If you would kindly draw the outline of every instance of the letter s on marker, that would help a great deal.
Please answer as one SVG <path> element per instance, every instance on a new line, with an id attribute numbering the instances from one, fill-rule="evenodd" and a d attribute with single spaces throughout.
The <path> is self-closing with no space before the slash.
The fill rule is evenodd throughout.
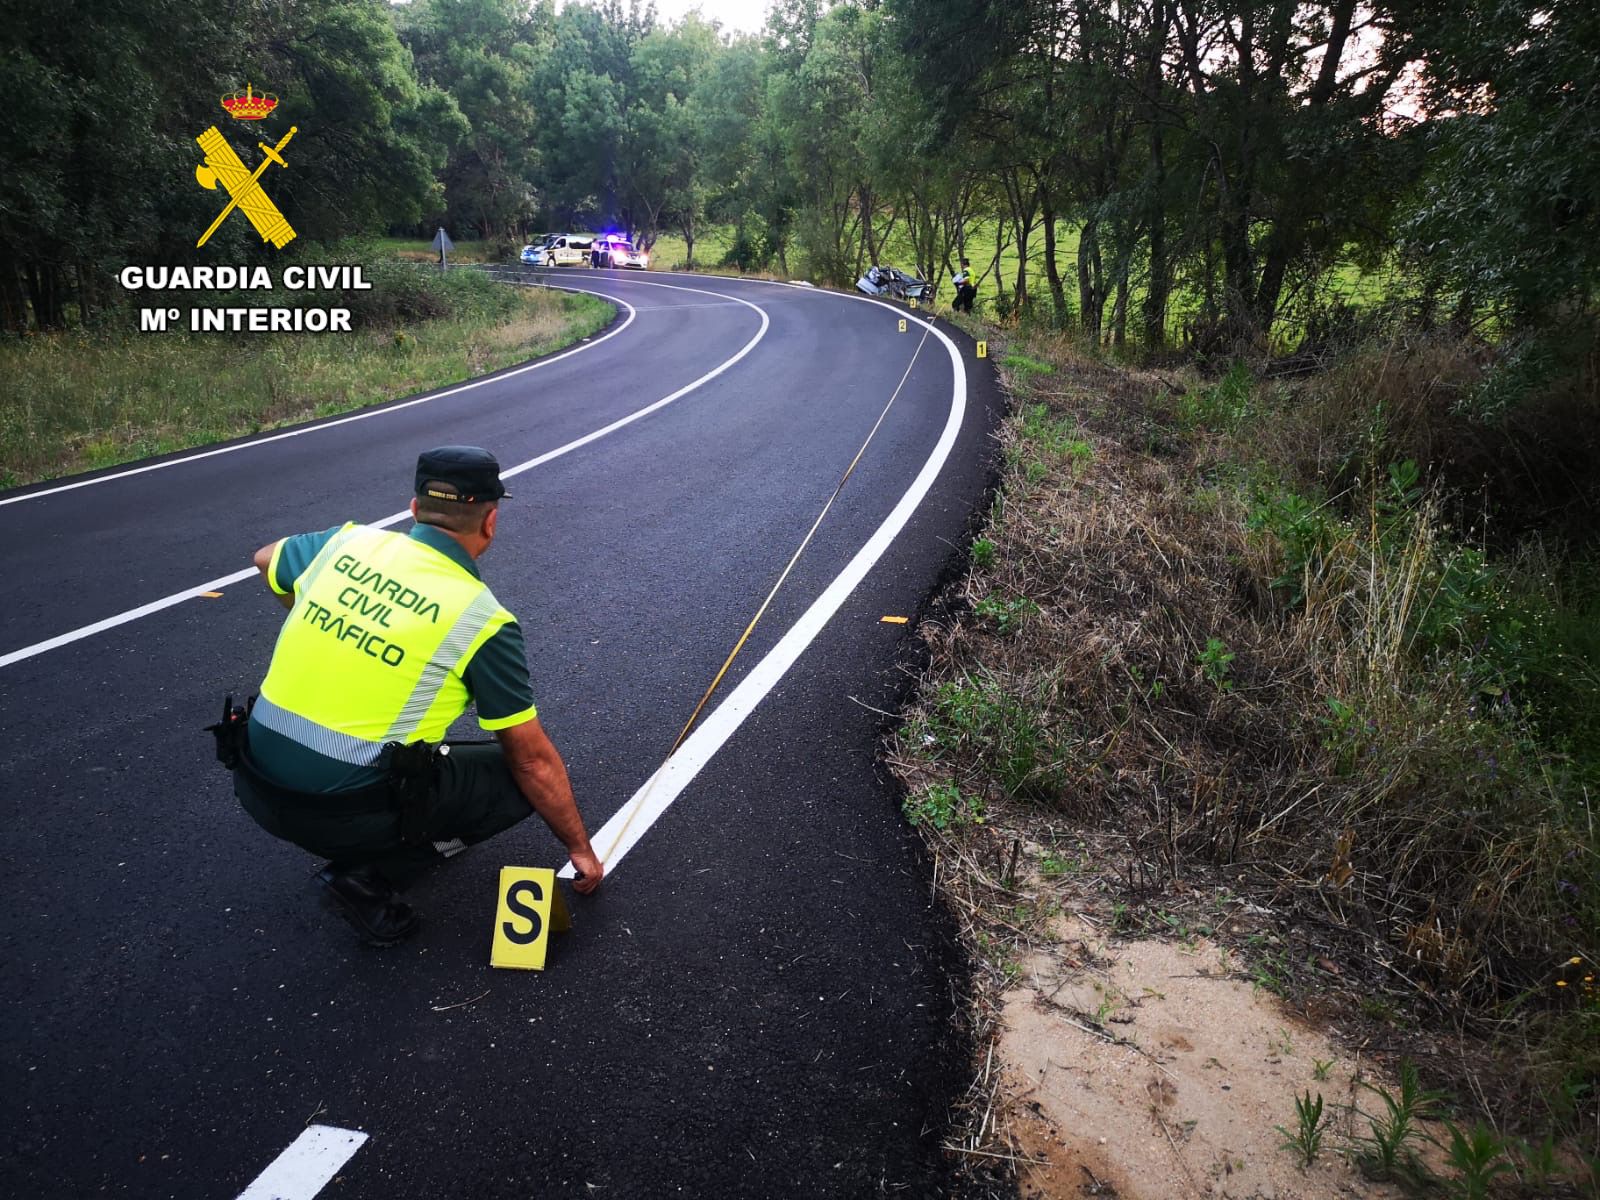
<path id="1" fill-rule="evenodd" d="M 527 906 L 523 899 L 523 893 L 531 893 L 534 901 L 542 900 L 542 891 L 537 882 L 530 880 L 519 880 L 508 889 L 506 896 L 507 908 L 516 916 L 526 919 L 529 923 L 529 929 L 520 932 L 510 920 L 503 922 L 502 931 L 507 940 L 519 945 L 529 945 L 537 940 L 543 923 L 538 912 Z"/>

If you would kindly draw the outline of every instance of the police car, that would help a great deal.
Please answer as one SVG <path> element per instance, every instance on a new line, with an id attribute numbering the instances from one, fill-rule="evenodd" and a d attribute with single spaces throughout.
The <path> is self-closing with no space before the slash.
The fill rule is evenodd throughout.
<path id="1" fill-rule="evenodd" d="M 557 235 L 549 234 L 534 242 L 523 247 L 520 257 L 523 263 L 532 265 L 541 266 L 545 265 L 546 252 L 549 246 L 555 239 Z"/>
<path id="2" fill-rule="evenodd" d="M 566 265 L 583 265 L 589 262 L 596 238 L 589 234 L 567 234 L 555 236 L 545 247 L 542 265 L 554 267 Z"/>
<path id="3" fill-rule="evenodd" d="M 638 250 L 625 238 L 619 235 L 610 234 L 599 237 L 595 242 L 591 255 L 591 266 L 601 267 L 649 269 L 649 252 Z"/>

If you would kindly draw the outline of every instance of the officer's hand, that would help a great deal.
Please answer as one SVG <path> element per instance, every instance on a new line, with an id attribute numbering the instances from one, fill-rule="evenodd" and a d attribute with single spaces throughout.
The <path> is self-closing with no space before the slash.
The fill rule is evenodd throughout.
<path id="1" fill-rule="evenodd" d="M 599 885 L 604 874 L 604 866 L 591 850 L 571 854 L 571 860 L 576 872 L 576 876 L 573 882 L 574 890 L 582 895 L 594 892 Z"/>

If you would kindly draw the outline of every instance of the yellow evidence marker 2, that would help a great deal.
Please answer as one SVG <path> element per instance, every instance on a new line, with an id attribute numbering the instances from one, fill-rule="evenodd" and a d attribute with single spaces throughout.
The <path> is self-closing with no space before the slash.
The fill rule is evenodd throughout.
<path id="1" fill-rule="evenodd" d="M 898 332 L 907 332 L 907 322 L 905 318 L 901 318 L 898 322 Z"/>
<path id="2" fill-rule="evenodd" d="M 494 967 L 533 970 L 544 970 L 549 934 L 570 930 L 571 922 L 553 869 L 506 866 L 501 869 L 490 965 Z"/>
<path id="3" fill-rule="evenodd" d="M 987 342 L 981 340 L 976 342 L 976 357 L 980 359 L 987 358 L 988 354 Z"/>

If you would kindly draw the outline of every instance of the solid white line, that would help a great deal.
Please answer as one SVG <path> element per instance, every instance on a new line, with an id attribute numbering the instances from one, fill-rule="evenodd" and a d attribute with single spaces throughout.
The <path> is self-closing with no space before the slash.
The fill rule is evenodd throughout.
<path id="1" fill-rule="evenodd" d="M 316 1196 L 368 1139 L 368 1134 L 324 1125 L 308 1126 L 236 1200 L 309 1200 Z"/>
<path id="2" fill-rule="evenodd" d="M 954 374 L 951 408 L 940 438 L 922 469 L 893 510 L 829 586 L 725 700 L 708 715 L 677 751 L 590 840 L 604 846 L 620 836 L 604 865 L 609 873 L 678 797 L 806 649 L 901 532 L 943 468 L 961 428 L 966 408 L 966 374 L 958 349 L 945 333 L 914 315 L 908 319 L 923 325 L 945 344 Z M 861 299 L 904 316 L 904 311 L 876 300 Z M 570 861 L 560 872 L 562 878 L 573 878 Z"/>
<path id="3" fill-rule="evenodd" d="M 140 606 L 34 644 L 0 655 L 0 669 L 13 664 L 176 605 L 206 591 L 214 591 L 258 574 L 253 567 L 193 586 Z M 551 461 L 621 429 L 670 404 L 725 372 L 747 356 L 764 337 L 770 325 L 770 319 L 764 310 L 749 301 L 738 300 L 761 316 L 761 325 L 754 337 L 736 353 L 711 371 L 667 396 L 599 429 L 544 454 L 502 470 L 501 478 L 510 478 Z M 409 508 L 367 524 L 376 528 L 386 528 L 410 518 Z M 650 284 L 657 287 L 686 291 L 703 290 L 664 284 Z"/>
<path id="4" fill-rule="evenodd" d="M 638 314 L 626 301 L 606 296 L 628 310 L 627 318 L 617 327 L 599 337 L 551 357 L 540 359 L 491 378 L 478 379 L 401 403 L 366 410 L 341 418 L 314 425 L 300 427 L 255 439 L 60 485 L 0 500 L 0 507 L 32 500 L 256 447 L 333 428 L 354 422 L 383 416 L 419 405 L 448 397 L 544 367 L 595 347 L 626 330 Z M 563 288 L 562 290 L 582 291 L 586 289 Z"/>
<path id="5" fill-rule="evenodd" d="M 161 611 L 207 591 L 215 591 L 259 573 L 253 567 L 206 582 L 90 624 L 0 656 L 0 667 L 41 654 L 101 632 Z"/>

